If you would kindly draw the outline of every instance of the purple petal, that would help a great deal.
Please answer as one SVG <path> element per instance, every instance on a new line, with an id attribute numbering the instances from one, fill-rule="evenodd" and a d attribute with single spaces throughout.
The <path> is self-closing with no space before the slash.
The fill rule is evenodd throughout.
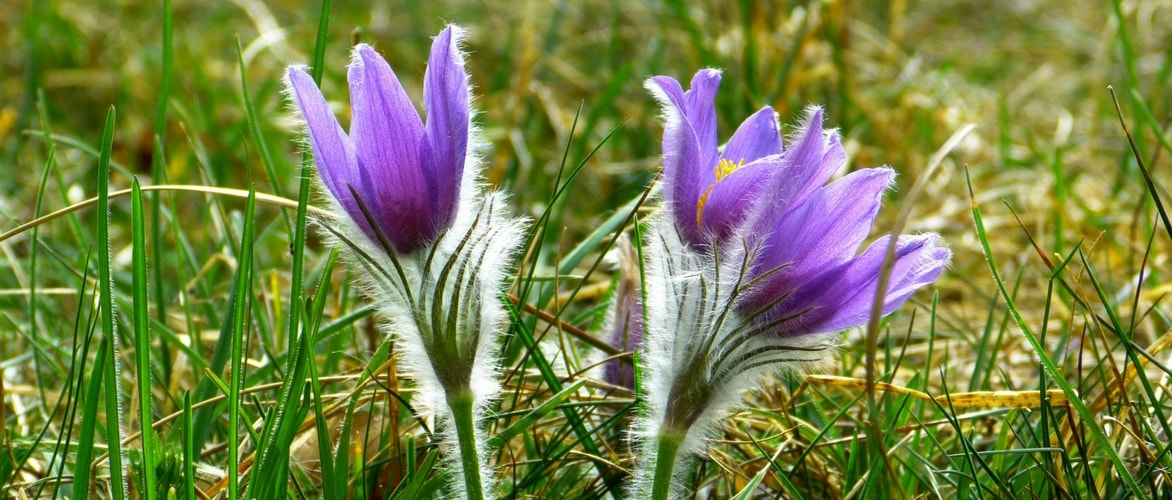
<path id="1" fill-rule="evenodd" d="M 647 86 L 660 101 L 666 118 L 663 143 L 664 169 L 663 167 L 665 203 L 688 243 L 702 244 L 702 234 L 696 229 L 696 204 L 702 192 L 715 181 L 715 176 L 710 167 L 702 165 L 699 141 L 684 111 L 684 94 L 678 82 L 670 77 L 659 76 L 649 79 Z"/>
<path id="2" fill-rule="evenodd" d="M 343 130 L 311 76 L 300 68 L 290 67 L 287 74 L 294 98 L 299 109 L 306 122 L 315 163 L 325 185 L 348 213 L 366 232 L 370 229 L 346 185 L 358 183 L 357 164 L 354 146 Z"/>
<path id="3" fill-rule="evenodd" d="M 756 205 L 764 188 L 771 184 L 771 178 L 779 174 L 782 167 L 778 163 L 778 157 L 782 152 L 782 144 L 773 108 L 765 107 L 744 121 L 730 140 L 721 156 L 732 164 L 741 166 L 708 188 L 702 214 L 697 220 L 697 225 L 702 230 L 717 237 L 717 241 L 725 240 L 743 221 L 752 208 Z"/>
<path id="4" fill-rule="evenodd" d="M 750 163 L 766 156 L 781 154 L 783 149 L 775 111 L 770 107 L 765 107 L 746 119 L 740 126 L 726 145 L 721 157 L 735 163 L 741 162 Z"/>
<path id="5" fill-rule="evenodd" d="M 684 94 L 685 114 L 692 126 L 699 142 L 701 154 L 701 163 L 709 169 L 716 167 L 718 145 L 717 126 L 715 108 L 715 98 L 721 82 L 721 76 L 719 71 L 711 69 L 704 69 L 697 72 L 692 79 L 690 90 Z"/>
<path id="6" fill-rule="evenodd" d="M 643 340 L 643 309 L 638 297 L 619 297 L 616 312 L 610 344 L 620 351 L 625 352 L 638 350 L 642 348 Z M 635 389 L 634 366 L 619 360 L 612 360 L 605 365 L 603 379 L 611 384 Z"/>
<path id="7" fill-rule="evenodd" d="M 835 133 L 828 139 L 823 132 L 822 122 L 823 116 L 820 108 L 813 108 L 805 126 L 801 128 L 797 141 L 788 148 L 783 155 L 786 160 L 788 173 L 779 193 L 781 199 L 785 200 L 792 206 L 799 204 L 816 189 L 822 186 L 845 161 L 845 153 L 842 148 L 839 136 Z"/>
<path id="8" fill-rule="evenodd" d="M 704 233 L 716 237 L 716 241 L 723 241 L 729 237 L 731 233 L 743 223 L 746 215 L 760 200 L 760 194 L 768 184 L 767 180 L 779 166 L 774 162 L 762 160 L 741 167 L 717 182 L 709 190 L 703 206 L 702 215 L 690 223 Z"/>
<path id="9" fill-rule="evenodd" d="M 437 227 L 445 227 L 450 224 L 456 211 L 465 162 L 469 132 L 469 100 L 468 79 L 463 67 L 463 56 L 458 47 L 459 29 L 449 26 L 437 36 L 433 43 L 425 77 L 424 99 L 427 116 L 426 131 L 421 153 L 426 179 L 435 197 L 433 201 Z"/>
<path id="10" fill-rule="evenodd" d="M 684 90 L 677 80 L 668 76 L 655 76 L 647 80 L 647 88 L 655 92 L 657 97 L 666 97 L 667 103 L 660 99 L 660 104 L 665 106 L 670 105 L 674 107 L 681 115 L 685 113 L 686 107 L 684 97 Z"/>
<path id="11" fill-rule="evenodd" d="M 752 215 L 755 220 L 752 224 L 759 228 L 772 228 L 781 225 L 790 212 L 802 206 L 810 196 L 823 186 L 832 175 L 845 164 L 846 155 L 841 145 L 841 137 L 834 131 L 827 137 L 823 134 L 821 123 L 822 117 L 820 109 L 813 107 L 812 114 L 802 129 L 798 138 L 781 156 L 781 167 L 771 179 L 769 189 L 771 204 L 762 206 L 761 210 Z"/>
<path id="12" fill-rule="evenodd" d="M 618 242 L 616 246 L 619 263 L 619 278 L 614 291 L 612 306 L 613 310 L 608 343 L 620 352 L 635 351 L 642 349 L 644 337 L 643 323 L 642 288 L 639 254 L 624 235 Z M 634 389 L 635 385 L 633 365 L 616 359 L 606 363 L 603 379 L 612 384 Z"/>
<path id="13" fill-rule="evenodd" d="M 761 293 L 775 297 L 779 291 L 794 288 L 821 277 L 825 272 L 837 268 L 853 259 L 860 245 L 870 232 L 884 192 L 890 186 L 895 174 L 892 169 L 877 168 L 857 171 L 815 192 L 802 205 L 792 208 L 775 228 L 756 226 L 755 234 L 769 234 L 764 241 L 764 247 L 754 266 L 754 273 L 759 276 L 784 265 L 783 270 L 771 274 L 765 279 Z M 769 302 L 769 298 L 753 301 L 759 305 Z"/>
<path id="14" fill-rule="evenodd" d="M 435 235 L 436 221 L 432 214 L 432 198 L 428 189 L 428 182 L 419 157 L 419 146 L 425 131 L 418 113 L 387 62 L 368 45 L 360 44 L 355 48 L 355 60 L 349 73 L 352 105 L 351 138 L 356 146 L 361 185 L 355 187 L 377 220 L 382 231 L 400 252 L 410 252 Z"/>
<path id="15" fill-rule="evenodd" d="M 691 90 L 684 92 L 678 81 L 670 77 L 660 76 L 651 78 L 647 85 L 661 102 L 664 107 L 666 118 L 663 146 L 664 152 L 664 186 L 667 205 L 684 237 L 690 244 L 699 245 L 704 243 L 703 236 L 696 226 L 697 203 L 704 192 L 716 182 L 714 170 L 717 166 L 717 134 L 714 102 L 721 78 L 719 71 L 706 69 L 698 72 L 693 77 Z"/>
<path id="16" fill-rule="evenodd" d="M 820 322 L 817 329 L 821 332 L 841 330 L 864 324 L 869 320 L 880 270 L 885 258 L 890 235 L 879 239 L 845 269 L 841 280 L 825 294 L 829 316 Z M 883 315 L 889 314 L 897 309 L 918 289 L 933 282 L 941 274 L 951 255 L 949 249 L 938 246 L 940 237 L 935 234 L 920 235 L 904 235 L 899 237 L 896 244 L 896 255 L 887 292 L 884 298 Z"/>
<path id="17" fill-rule="evenodd" d="M 885 299 L 884 315 L 892 312 L 909 296 L 922 287 L 935 281 L 950 261 L 952 253 L 949 248 L 938 246 L 940 242 L 940 236 L 934 233 L 923 235 L 901 235 L 897 244 L 897 255 L 899 255 L 898 248 L 906 245 L 910 247 L 923 243 L 918 249 L 918 253 L 907 268 L 901 272 L 901 268 L 896 267 L 893 272 Z"/>

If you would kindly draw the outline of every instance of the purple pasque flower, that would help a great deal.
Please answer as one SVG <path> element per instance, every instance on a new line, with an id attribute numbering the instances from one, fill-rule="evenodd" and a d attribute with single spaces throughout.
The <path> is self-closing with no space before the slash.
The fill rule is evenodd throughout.
<path id="1" fill-rule="evenodd" d="M 786 337 L 837 331 L 866 323 L 890 236 L 877 239 L 860 255 L 857 250 L 870 233 L 884 194 L 892 184 L 896 173 L 890 168 L 861 169 L 827 185 L 831 176 L 845 165 L 846 157 L 838 131 L 823 131 L 821 109 L 813 108 L 789 149 L 783 150 L 774 111 L 767 106 L 744 121 L 721 152 L 717 148 L 714 99 L 721 79 L 717 70 L 699 70 L 686 93 L 675 79 L 663 76 L 652 78 L 648 86 L 663 102 L 668 120 L 664 135 L 664 181 L 667 206 L 683 240 L 694 247 L 712 249 L 737 236 L 754 248 L 749 280 L 755 284 L 743 292 L 736 306 L 744 314 L 760 314 L 771 335 Z M 883 315 L 893 312 L 917 289 L 936 280 L 951 256 L 950 250 L 938 246 L 938 235 L 902 235 L 897 239 L 893 274 L 884 297 Z"/>
<path id="2" fill-rule="evenodd" d="M 832 359 L 838 331 L 866 323 L 877 294 L 879 277 L 885 265 L 891 265 L 891 276 L 883 295 L 882 313 L 887 315 L 902 305 L 913 292 L 937 279 L 951 255 L 935 234 L 897 236 L 893 261 L 885 263 L 892 236 L 881 237 L 859 254 L 859 249 L 869 235 L 885 191 L 891 186 L 896 173 L 890 168 L 861 169 L 828 183 L 833 175 L 847 163 L 839 134 L 822 130 L 822 111 L 813 107 L 788 148 L 783 147 L 774 111 L 767 106 L 745 120 L 722 149 L 718 148 L 714 105 L 721 74 L 714 70 L 700 70 L 687 91 L 672 77 L 651 78 L 646 85 L 663 105 L 666 122 L 663 141 L 665 214 L 650 223 L 644 248 L 647 255 L 643 369 L 648 410 L 636 425 L 643 439 L 632 496 L 669 497 L 682 461 L 705 449 L 704 438 L 761 376 L 780 368 L 809 368 Z"/>
<path id="3" fill-rule="evenodd" d="M 454 470 L 452 496 L 478 498 L 493 496 L 494 472 L 488 466 L 483 425 L 491 401 L 499 392 L 499 346 L 508 317 L 501 301 L 525 224 L 510 214 L 504 194 L 486 191 L 479 181 L 480 165 L 469 107 L 469 85 L 458 43 L 462 30 L 450 25 L 434 39 L 424 81 L 425 124 L 386 61 L 367 45 L 355 46 L 349 72 L 352 115 L 349 134 L 343 131 L 311 77 L 301 68 L 288 69 L 288 92 L 306 120 L 310 145 L 323 183 L 335 201 L 335 216 L 319 224 L 343 249 L 358 283 L 374 300 L 385 332 L 395 337 L 399 367 L 418 384 L 412 402 L 435 415 L 449 432 L 440 433 L 440 446 L 446 450 L 446 463 Z"/>
<path id="4" fill-rule="evenodd" d="M 427 117 L 425 124 L 390 66 L 371 46 L 362 43 L 355 47 L 348 75 L 352 115 L 349 134 L 345 133 L 310 75 L 303 68 L 291 67 L 288 72 L 293 97 L 307 124 L 311 148 L 324 184 L 347 213 L 372 240 L 378 241 L 379 232 L 400 254 L 416 250 L 450 227 L 457 212 L 469 140 L 470 116 L 468 83 L 453 27 L 449 26 L 437 36 L 432 46 L 424 81 L 424 107 Z M 363 205 L 370 214 L 369 221 L 362 211 Z"/>
<path id="5" fill-rule="evenodd" d="M 619 261 L 619 276 L 615 289 L 605 331 L 610 331 L 608 343 L 620 352 L 628 352 L 638 350 L 643 346 L 643 313 L 641 277 L 638 252 L 624 235 L 619 240 L 616 247 Z M 612 385 L 634 390 L 636 382 L 634 364 L 623 359 L 612 359 L 604 364 L 603 380 Z"/>

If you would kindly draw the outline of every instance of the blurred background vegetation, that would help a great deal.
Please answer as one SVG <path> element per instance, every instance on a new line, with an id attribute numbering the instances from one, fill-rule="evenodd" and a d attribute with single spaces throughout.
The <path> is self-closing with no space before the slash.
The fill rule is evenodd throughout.
<path id="1" fill-rule="evenodd" d="M 515 193 L 517 207 L 532 214 L 550 195 L 550 178 L 572 137 L 570 158 L 580 158 L 615 126 L 621 126 L 583 173 L 578 189 L 589 194 L 566 200 L 570 234 L 582 234 L 599 215 L 641 191 L 658 168 L 659 112 L 640 85 L 649 75 L 668 74 L 684 81 L 701 66 L 725 71 L 718 109 L 723 138 L 750 112 L 769 104 L 788 126 L 812 103 L 827 107 L 828 125 L 841 127 L 856 166 L 892 165 L 903 174 L 902 186 L 915 181 L 933 152 L 964 123 L 977 125 L 933 184 L 937 191 L 919 202 L 922 230 L 944 230 L 949 237 L 967 232 L 967 206 L 960 166 L 970 165 L 976 187 L 1012 201 L 1027 215 L 1041 213 L 1055 183 L 1054 164 L 1062 166 L 1065 185 L 1104 200 L 1136 187 L 1130 170 L 1117 168 L 1127 154 L 1107 90 L 1109 84 L 1123 92 L 1126 116 L 1135 116 L 1128 103 L 1134 90 L 1160 120 L 1167 114 L 1171 14 L 1165 1 L 1120 2 L 1118 14 L 1105 2 L 631 2 L 593 0 L 585 2 L 336 2 L 332 11 L 323 87 L 346 115 L 345 64 L 352 39 L 373 43 L 394 64 L 415 96 L 430 39 L 447 21 L 469 26 L 470 73 L 477 86 L 480 120 L 491 143 L 489 182 Z M 2 79 L 0 100 L 0 151 L 13 174 L 0 179 L 10 217 L 25 221 L 46 145 L 27 131 L 38 128 L 35 90 L 43 88 L 53 131 L 93 145 L 109 105 L 119 108 L 115 156 L 132 174 L 149 174 L 161 75 L 161 2 L 122 1 L 98 2 L 4 0 Z M 241 187 L 251 173 L 262 191 L 288 193 L 296 188 L 295 130 L 280 92 L 283 66 L 309 63 L 319 13 L 314 2 L 240 0 L 229 2 L 175 2 L 174 65 L 167 126 L 168 180 Z M 235 40 L 244 44 L 248 76 L 266 140 L 276 154 L 278 186 L 265 186 L 240 103 Z M 62 155 L 65 184 L 93 195 L 93 160 Z M 1093 219 L 1086 229 L 1106 229 Z M 201 162 L 212 179 L 201 179 Z M 581 105 L 578 127 L 570 129 Z"/>

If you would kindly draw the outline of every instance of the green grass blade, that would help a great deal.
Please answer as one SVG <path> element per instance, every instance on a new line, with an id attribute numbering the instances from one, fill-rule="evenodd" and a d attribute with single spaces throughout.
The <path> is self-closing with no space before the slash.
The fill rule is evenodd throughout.
<path id="1" fill-rule="evenodd" d="M 203 358 L 201 354 L 179 338 L 176 334 L 167 324 L 161 323 L 156 318 L 149 318 L 152 334 L 157 336 L 162 343 L 174 348 L 187 357 L 194 371 L 201 372 L 205 369 L 210 369 L 211 367 L 208 361 Z"/>
<path id="2" fill-rule="evenodd" d="M 324 415 L 321 388 L 315 361 L 307 362 L 311 382 L 310 386 L 318 440 L 318 449 L 322 482 L 323 495 L 328 498 L 345 498 L 345 481 L 340 481 L 335 476 L 334 462 L 332 454 L 330 435 L 325 414 Z M 309 330 L 314 339 L 309 345 L 317 345 L 318 336 L 326 300 L 329 295 L 326 290 L 339 254 L 336 248 L 331 254 L 326 266 L 321 275 L 313 301 L 313 308 L 306 320 L 310 326 Z"/>
<path id="3" fill-rule="evenodd" d="M 300 320 L 303 314 L 304 258 L 307 227 L 307 211 L 310 186 L 312 158 L 307 153 L 303 158 L 301 166 L 298 201 L 291 248 L 292 260 L 287 337 L 286 345 L 290 348 L 287 359 L 287 368 L 275 411 L 271 419 L 266 419 L 256 465 L 262 488 L 267 488 L 263 478 L 274 474 L 271 458 L 273 453 L 279 453 L 281 437 L 288 434 L 289 425 L 284 422 L 288 407 L 299 402 L 300 390 L 304 385 L 304 359 L 301 347 L 305 339 Z M 325 31 L 328 27 L 328 15 L 329 1 L 323 4 L 323 17 L 319 25 L 318 45 L 315 49 L 314 73 L 319 84 L 322 61 L 324 57 Z"/>
<path id="4" fill-rule="evenodd" d="M 490 437 L 488 441 L 488 449 L 496 450 L 513 437 L 525 431 L 535 424 L 543 417 L 580 389 L 586 383 L 586 379 L 579 379 L 542 403 L 537 407 L 505 429 Z"/>
<path id="5" fill-rule="evenodd" d="M 29 252 L 28 311 L 28 331 L 31 336 L 37 337 L 42 329 L 38 327 L 37 317 L 38 305 L 37 294 L 38 276 L 38 246 L 39 226 L 32 229 L 30 237 L 31 241 Z M 50 146 L 38 187 L 33 214 L 34 219 L 39 217 L 50 172 L 55 169 L 56 148 Z M 40 373 L 40 357 L 36 356 L 34 360 L 34 372 Z M 43 387 L 38 387 L 42 400 L 48 400 Z M 0 483 L 7 479 L 4 475 L 0 473 Z"/>
<path id="6" fill-rule="evenodd" d="M 1139 80 L 1136 65 L 1137 60 L 1135 46 L 1131 39 L 1130 33 L 1128 27 L 1128 20 L 1123 7 L 1121 0 L 1111 0 L 1113 14 L 1117 23 L 1117 34 L 1120 47 L 1122 51 L 1124 66 L 1126 70 L 1127 84 L 1129 88 L 1137 88 Z"/>
<path id="7" fill-rule="evenodd" d="M 377 308 L 375 304 L 368 304 L 360 308 L 352 310 L 341 317 L 321 327 L 315 337 L 318 343 L 345 331 L 358 321 L 368 316 L 372 315 Z"/>
<path id="8" fill-rule="evenodd" d="M 583 240 L 560 260 L 558 273 L 569 274 L 589 255 L 598 250 L 599 246 L 608 236 L 612 238 L 633 220 L 634 216 L 648 198 L 648 193 L 644 192 L 637 197 L 633 198 L 612 214 Z"/>
<path id="9" fill-rule="evenodd" d="M 151 177 L 152 185 L 160 185 L 166 182 L 166 137 L 167 111 L 169 106 L 171 82 L 174 64 L 173 47 L 173 29 L 172 0 L 162 0 L 162 23 L 163 27 L 161 55 L 162 63 L 161 81 L 158 90 L 158 100 L 155 123 L 155 145 Z M 152 253 L 158 258 L 164 255 L 162 222 L 163 218 L 162 194 L 155 194 L 151 199 L 151 243 Z M 164 267 L 156 264 L 152 278 L 156 313 L 155 317 L 161 321 L 166 318 L 167 307 Z M 167 362 L 165 373 L 170 373 L 170 366 Z"/>
<path id="10" fill-rule="evenodd" d="M 1087 259 L 1085 254 L 1080 250 L 1079 255 L 1082 262 L 1085 274 L 1089 279 L 1113 326 L 1124 344 L 1127 360 L 1138 369 L 1144 366 L 1136 352 L 1142 348 L 1137 347 L 1133 339 L 1133 329 L 1125 327 L 1112 305 L 1111 299 L 1101 283 L 1092 265 Z M 1140 384 L 1150 403 L 1150 409 L 1154 422 L 1160 426 L 1160 435 L 1167 435 L 1172 433 L 1172 429 L 1162 407 L 1161 398 L 1157 396 L 1155 389 L 1147 376 L 1137 376 L 1136 379 Z"/>
<path id="11" fill-rule="evenodd" d="M 287 358 L 285 374 L 276 402 L 276 406 L 265 421 L 257 453 L 257 460 L 249 483 L 248 498 L 273 498 L 284 484 L 282 480 L 288 468 L 288 451 L 300 423 L 296 416 L 304 414 L 308 409 L 308 405 L 303 405 L 303 395 L 309 357 L 307 353 L 309 349 L 307 337 L 303 330 L 293 344 Z"/>
<path id="12" fill-rule="evenodd" d="M 1129 93 L 1132 102 L 1140 116 L 1151 131 L 1152 135 L 1164 148 L 1167 152 L 1172 153 L 1172 139 L 1167 135 L 1163 133 L 1163 127 L 1153 114 L 1151 109 L 1142 97 L 1138 89 L 1132 88 Z"/>
<path id="13" fill-rule="evenodd" d="M 89 319 L 85 319 L 85 307 L 79 307 L 73 321 L 72 348 L 69 373 L 65 383 L 66 391 L 58 402 L 64 400 L 66 404 L 64 419 L 65 431 L 63 435 L 59 435 L 52 452 L 53 456 L 58 456 L 67 450 L 77 423 L 76 418 L 84 389 L 86 364 L 90 345 L 93 339 L 93 318 L 92 313 Z M 87 251 L 82 269 L 84 273 L 79 282 L 77 296 L 83 299 L 83 303 L 94 304 L 92 299 L 85 301 L 87 284 L 90 278 L 88 274 L 91 254 Z M 57 497 L 65 465 L 63 460 L 56 469 L 57 476 L 53 481 L 53 497 Z M 44 488 L 48 486 L 48 482 L 44 482 L 32 497 L 39 498 Z M 51 424 L 47 421 L 33 448 L 34 448 Z M 14 473 L 23 469 L 25 464 L 22 460 L 15 468 Z M 25 456 L 23 460 L 28 460 L 31 454 Z M 6 483 L 9 478 L 1 478 Z M 83 339 L 79 343 L 79 336 Z"/>
<path id="14" fill-rule="evenodd" d="M 199 457 L 194 446 L 194 422 L 190 392 L 185 392 L 182 399 L 183 413 L 181 425 L 183 429 L 183 442 L 182 446 L 183 454 L 183 484 L 187 499 L 192 499 L 196 498 L 195 487 L 195 464 Z"/>
<path id="15" fill-rule="evenodd" d="M 133 319 L 135 342 L 135 357 L 137 368 L 137 385 L 139 389 L 140 426 L 142 447 L 143 481 L 145 491 L 140 493 L 141 497 L 154 500 L 157 494 L 157 485 L 155 466 L 159 463 L 153 428 L 153 418 L 151 364 L 151 339 L 149 325 L 145 224 L 141 188 L 136 177 L 132 182 L 132 193 L 131 197 L 132 211 L 131 217 L 132 229 L 132 257 Z"/>
<path id="16" fill-rule="evenodd" d="M 1115 102 L 1114 102 L 1121 128 L 1125 135 L 1132 154 L 1144 178 L 1146 187 L 1152 199 L 1169 238 L 1172 238 L 1172 223 L 1164 206 L 1157 186 L 1141 152 L 1141 146 L 1136 137 L 1131 134 L 1124 119 L 1113 88 L 1108 87 Z M 1136 109 L 1136 113 L 1148 117 L 1154 123 L 1154 118 L 1150 118 L 1150 112 L 1134 88 L 1132 94 Z M 1163 144 L 1167 144 L 1167 140 L 1162 137 L 1157 126 L 1156 136 L 1160 136 Z M 1142 138 L 1143 134 L 1138 135 Z"/>
<path id="17" fill-rule="evenodd" d="M 972 202 L 971 207 L 975 228 L 994 280 L 1002 297 L 1024 335 L 1047 371 L 1049 376 L 1063 391 L 1069 403 L 1076 411 L 1085 424 L 1093 439 L 1107 456 L 1120 479 L 1133 495 L 1141 499 L 1148 499 L 1145 491 L 1141 489 L 1127 465 L 1118 454 L 1105 432 L 1078 393 L 1065 378 L 1062 370 L 1058 367 L 1047 353 L 1045 346 L 1041 344 L 1015 305 L 1012 297 L 1006 288 L 996 265 L 981 216 L 979 206 L 976 202 L 970 180 L 969 189 Z"/>
<path id="18" fill-rule="evenodd" d="M 353 418 L 357 405 L 361 398 L 361 392 L 355 392 L 348 403 L 347 408 L 342 424 L 341 431 L 339 435 L 339 441 L 332 459 L 335 477 L 335 483 L 340 483 L 344 486 L 350 470 L 351 442 L 351 437 L 353 434 Z"/>
<path id="19" fill-rule="evenodd" d="M 229 403 L 229 465 L 228 469 L 229 479 L 228 498 L 235 499 L 239 497 L 239 466 L 240 394 L 243 389 L 244 379 L 244 346 L 248 332 L 252 287 L 252 262 L 254 233 L 255 199 L 255 189 L 250 184 L 249 195 L 246 204 L 238 265 L 235 280 L 234 299 L 230 317 L 232 326 L 230 335 L 231 343 L 231 375 L 227 392 Z"/>
<path id="20" fill-rule="evenodd" d="M 571 274 L 572 270 L 591 252 L 597 250 L 599 245 L 606 235 L 613 234 L 606 248 L 613 244 L 621 230 L 646 199 L 646 193 L 633 201 L 634 205 L 630 207 L 630 211 L 626 210 L 630 203 L 611 216 L 602 227 L 592 232 L 588 238 L 574 248 L 558 265 L 558 274 Z M 562 197 L 569 189 L 582 170 L 599 151 L 621 128 L 621 124 L 612 129 L 568 174 L 565 180 L 561 182 L 561 170 L 559 169 L 558 183 L 549 201 L 550 207 L 555 207 Z M 538 303 L 542 305 L 547 304 L 557 290 L 552 286 L 547 286 Z M 548 215 L 553 210 L 548 210 L 543 215 L 544 223 L 548 224 Z M 602 228 L 610 228 L 608 232 L 602 232 Z"/>
<path id="21" fill-rule="evenodd" d="M 391 497 L 393 498 L 430 498 L 429 492 L 434 494 L 446 481 L 445 472 L 439 472 L 430 482 L 428 479 L 438 460 L 439 454 L 434 450 L 423 459 L 423 463 L 416 468 L 413 460 L 408 462 L 409 466 L 414 468 L 409 470 L 407 475 Z M 408 439 L 409 450 L 414 450 L 414 443 Z M 433 482 L 437 483 L 433 486 L 427 486 Z"/>
<path id="22" fill-rule="evenodd" d="M 233 323 L 227 314 L 222 322 L 216 344 L 213 349 L 212 357 L 207 371 L 211 373 L 222 373 L 231 355 Z M 212 423 L 216 417 L 214 406 L 207 406 L 196 410 L 194 421 L 194 450 L 202 450 L 215 427 Z M 215 384 L 208 378 L 203 378 L 195 389 L 195 399 L 196 403 L 207 400 L 213 397 L 217 390 Z M 232 291 L 227 297 L 226 308 L 228 312 L 235 310 L 237 302 L 245 298 L 235 293 L 239 285 L 236 281 L 240 279 L 239 272 L 233 277 Z"/>
<path id="23" fill-rule="evenodd" d="M 162 63 L 162 71 L 161 80 L 158 90 L 158 103 L 156 111 L 155 130 L 156 135 L 161 138 L 165 137 L 169 93 L 174 64 L 173 49 L 173 29 L 172 0 L 162 0 L 163 11 L 162 22 L 163 34 L 161 51 Z M 160 179 L 151 179 L 156 182 Z"/>
<path id="24" fill-rule="evenodd" d="M 767 458 L 769 465 L 760 469 L 750 480 L 736 495 L 732 497 L 732 500 L 749 500 L 757 497 L 755 494 L 759 486 L 767 475 L 772 471 L 782 472 L 776 461 L 776 457 L 769 456 L 766 451 L 756 439 L 753 439 L 753 443 L 756 448 L 763 456 Z M 800 497 L 800 492 L 788 479 L 784 473 L 779 473 L 774 475 L 779 481 L 787 493 L 796 497 Z M 779 454 L 783 448 L 779 447 L 778 452 Z"/>
<path id="25" fill-rule="evenodd" d="M 258 456 L 248 494 L 263 497 L 266 492 L 275 492 L 284 485 L 278 479 L 283 476 L 278 470 L 287 470 L 287 461 L 273 461 L 282 456 L 281 450 L 287 451 L 287 446 L 281 446 L 290 442 L 298 424 L 285 418 L 291 408 L 295 416 L 299 411 L 300 397 L 304 384 L 306 358 L 303 346 L 307 344 L 300 320 L 303 314 L 304 260 L 307 223 L 307 211 L 310 186 L 312 158 L 306 153 L 301 166 L 298 200 L 291 250 L 293 260 L 291 275 L 287 338 L 288 354 L 285 375 L 274 411 L 266 420 L 259 445 Z M 325 33 L 328 28 L 329 0 L 323 3 L 322 18 L 320 22 L 313 70 L 316 80 L 320 85 L 320 76 L 325 47 Z M 255 485 L 260 490 L 252 490 Z"/>
<path id="26" fill-rule="evenodd" d="M 43 92 L 38 88 L 37 95 L 38 110 L 41 123 L 41 133 L 45 138 L 52 137 L 52 127 L 47 108 L 47 103 Z M 75 244 L 83 247 L 87 244 L 81 222 L 76 213 L 71 213 L 67 218 Z M 54 173 L 54 180 L 60 196 L 59 201 L 64 205 L 68 205 L 70 201 L 67 194 L 68 190 L 61 169 L 57 169 Z M 54 143 L 46 139 L 45 144 L 47 157 L 53 151 L 57 149 Z"/>
<path id="27" fill-rule="evenodd" d="M 100 399 L 97 394 L 100 389 L 100 381 L 91 394 L 85 388 L 86 381 L 85 376 L 89 352 L 95 331 L 97 317 L 91 308 L 87 319 L 84 313 L 86 307 L 79 307 L 74 322 L 70 373 L 67 382 L 67 392 L 61 397 L 69 399 L 66 409 L 64 436 L 59 436 L 53 450 L 53 455 L 57 456 L 68 450 L 74 428 L 81 428 L 88 424 L 92 427 L 92 423 L 96 417 L 96 404 Z M 83 441 L 78 444 L 78 454 L 76 458 L 75 474 L 82 474 L 89 477 L 93 446 L 92 438 L 88 443 Z M 78 297 L 85 299 L 87 286 L 90 279 L 88 272 L 92 255 L 87 251 L 82 269 L 84 273 L 78 284 Z M 66 464 L 63 462 L 58 465 L 53 483 L 52 498 L 58 496 Z M 85 412 L 89 410 L 89 402 L 94 404 L 93 414 L 84 413 L 81 426 L 77 421 L 78 409 L 83 399 L 87 404 Z M 42 490 L 49 485 L 47 481 L 39 487 L 32 498 L 40 498 Z M 82 302 L 93 307 L 96 303 L 96 295 L 91 294 L 88 300 Z M 90 382 L 102 379 L 95 369 L 91 375 Z M 22 470 L 24 462 L 16 466 L 16 471 Z M 82 447 L 88 448 L 83 456 Z M 79 344 L 79 337 L 83 338 Z"/>
<path id="28" fill-rule="evenodd" d="M 556 393 L 560 393 L 564 389 L 560 379 L 538 346 L 534 337 L 519 317 L 520 312 L 506 299 L 504 302 L 514 326 L 513 331 L 521 340 L 523 345 L 528 351 L 529 357 L 538 369 L 543 381 Z M 592 432 L 588 429 L 574 407 L 563 407 L 563 411 L 569 425 L 579 440 L 586 453 L 592 456 L 601 456 L 601 449 L 595 441 Z M 607 466 L 598 461 L 596 466 L 610 488 L 619 486 Z"/>
<path id="29" fill-rule="evenodd" d="M 113 278 L 111 272 L 112 260 L 109 235 L 110 222 L 109 195 L 109 177 L 116 112 L 112 106 L 107 115 L 99 158 L 97 225 L 100 306 L 102 319 L 103 342 L 109 352 L 107 363 L 102 368 L 104 375 L 107 433 L 106 438 L 110 446 L 109 458 L 112 488 L 115 499 L 121 500 L 127 493 L 123 451 L 121 447 L 121 396 L 119 371 L 116 346 L 115 311 L 113 304 Z"/>
<path id="30" fill-rule="evenodd" d="M 98 424 L 97 420 L 98 406 L 100 399 L 99 395 L 104 377 L 103 373 L 108 353 L 108 347 L 106 342 L 99 342 L 94 361 L 94 368 L 91 374 L 89 384 L 82 396 L 85 403 L 82 414 L 74 479 L 75 486 L 73 492 L 76 498 L 80 500 L 87 500 L 90 492 L 93 453 Z"/>
<path id="31" fill-rule="evenodd" d="M 67 146 L 71 149 L 75 149 L 89 157 L 95 158 L 100 160 L 102 153 L 100 149 L 94 147 L 83 140 L 73 137 L 60 134 L 54 134 L 46 136 L 46 132 L 26 132 L 26 134 L 36 137 L 41 137 L 45 140 L 56 146 Z M 124 165 L 113 159 L 108 159 L 107 162 L 110 170 L 129 177 L 133 177 L 133 172 Z M 64 199 L 68 204 L 68 198 Z"/>
<path id="32" fill-rule="evenodd" d="M 310 73 L 316 83 L 320 86 L 323 71 L 325 51 L 328 39 L 328 29 L 332 4 L 332 0 L 323 0 L 319 14 L 319 23 L 316 36 L 313 61 Z"/>
<path id="33" fill-rule="evenodd" d="M 243 50 L 238 36 L 236 40 L 237 58 L 241 89 L 242 100 L 250 133 L 260 155 L 261 162 L 263 166 L 274 194 L 279 197 L 284 197 L 280 181 L 277 177 L 274 170 L 274 162 L 264 137 L 248 87 L 247 74 L 243 56 Z M 292 223 L 286 211 L 280 211 L 287 228 L 291 228 Z"/>

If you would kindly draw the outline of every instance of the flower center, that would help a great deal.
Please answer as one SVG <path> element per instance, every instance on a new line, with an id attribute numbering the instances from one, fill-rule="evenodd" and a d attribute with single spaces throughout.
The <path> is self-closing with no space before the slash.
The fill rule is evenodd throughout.
<path id="1" fill-rule="evenodd" d="M 715 180 L 698 199 L 696 210 L 696 223 L 698 229 L 702 229 L 702 218 L 706 202 L 711 193 L 718 183 L 726 177 L 740 168 L 744 166 L 745 162 L 741 160 L 735 163 L 727 159 L 721 159 L 716 167 L 714 168 Z"/>

